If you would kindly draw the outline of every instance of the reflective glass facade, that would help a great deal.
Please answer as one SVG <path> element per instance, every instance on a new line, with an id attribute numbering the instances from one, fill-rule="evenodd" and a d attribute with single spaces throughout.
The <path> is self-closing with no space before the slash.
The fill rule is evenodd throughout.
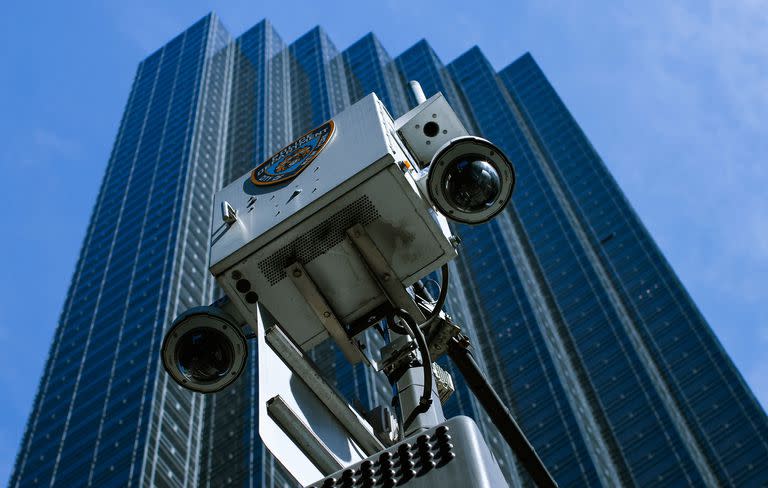
<path id="1" fill-rule="evenodd" d="M 221 186 L 224 134 L 225 100 L 229 90 L 227 57 L 220 55 L 231 39 L 215 17 L 208 15 L 139 64 L 42 379 L 9 486 L 192 486 L 197 474 L 204 400 L 173 386 L 159 366 L 158 354 L 164 328 L 177 313 L 193 305 L 208 302 L 214 296 L 207 270 L 208 241 L 213 190 Z"/>
<path id="2" fill-rule="evenodd" d="M 208 396 L 190 394 L 173 385 L 158 365 L 163 328 L 183 309 L 212 301 L 218 294 L 206 269 L 213 192 L 286 144 L 374 90 L 395 117 L 415 105 L 405 82 L 419 79 L 428 97 L 441 90 L 470 131 L 497 143 L 517 166 L 519 184 L 509 209 L 488 225 L 456 228 L 463 241 L 460 258 L 453 263 L 448 309 L 474 342 L 478 360 L 561 486 L 762 486 L 768 478 L 768 419 L 599 157 L 532 57 L 527 53 L 497 73 L 476 47 L 445 66 L 425 40 L 392 59 L 372 33 L 340 52 L 319 26 L 287 45 L 267 20 L 233 40 L 212 13 L 140 63 L 9 486 L 294 486 L 294 482 L 261 445 L 258 438 L 256 357 L 252 350 L 248 371 L 230 389 Z M 391 401 L 391 388 L 384 378 L 361 366 L 351 368 L 337 349 L 323 344 L 311 356 L 348 399 L 366 409 Z M 476 419 L 513 486 L 528 485 L 526 476 L 449 362 L 439 362 L 454 375 L 457 391 L 444 408 L 447 415 L 467 414 Z M 382 339 L 373 330 L 362 339 L 371 351 L 380 348 Z"/>

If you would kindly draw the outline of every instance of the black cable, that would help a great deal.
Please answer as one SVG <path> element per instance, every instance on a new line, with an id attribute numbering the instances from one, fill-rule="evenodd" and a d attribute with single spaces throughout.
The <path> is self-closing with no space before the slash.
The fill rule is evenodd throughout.
<path id="1" fill-rule="evenodd" d="M 557 488 L 557 484 L 533 448 L 501 399 L 482 373 L 471 352 L 467 338 L 454 338 L 449 343 L 448 354 L 456 365 L 472 391 L 504 438 L 512 449 L 517 458 L 530 475 L 536 485 L 542 488 Z"/>
<path id="2" fill-rule="evenodd" d="M 449 277 L 449 270 L 447 262 L 441 269 L 441 283 L 440 292 L 437 300 L 434 305 L 433 309 L 422 324 L 419 324 L 419 328 L 423 329 L 427 329 L 438 316 L 444 305 L 447 297 Z"/>
<path id="3" fill-rule="evenodd" d="M 387 315 L 386 320 L 388 329 L 389 329 L 398 334 L 403 335 L 409 335 L 408 330 L 401 326 L 396 323 L 394 319 L 394 311 L 390 311 Z"/>
<path id="4" fill-rule="evenodd" d="M 404 422 L 404 430 L 408 428 L 412 421 L 420 414 L 428 411 L 432 403 L 432 394 L 433 380 L 432 363 L 431 358 L 426 340 L 421 330 L 411 315 L 401 308 L 393 312 L 393 314 L 403 319 L 411 331 L 411 333 L 415 340 L 420 351 L 422 364 L 424 371 L 424 389 L 418 406 L 412 411 Z"/>

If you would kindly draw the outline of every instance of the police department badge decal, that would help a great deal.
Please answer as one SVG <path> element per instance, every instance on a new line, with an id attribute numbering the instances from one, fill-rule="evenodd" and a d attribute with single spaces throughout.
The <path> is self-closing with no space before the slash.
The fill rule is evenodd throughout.
<path id="1" fill-rule="evenodd" d="M 250 179 L 253 184 L 263 186 L 284 183 L 298 176 L 319 154 L 331 138 L 335 130 L 334 123 L 330 120 L 319 127 L 309 132 L 276 153 L 270 158 L 258 166 L 252 171 Z"/>

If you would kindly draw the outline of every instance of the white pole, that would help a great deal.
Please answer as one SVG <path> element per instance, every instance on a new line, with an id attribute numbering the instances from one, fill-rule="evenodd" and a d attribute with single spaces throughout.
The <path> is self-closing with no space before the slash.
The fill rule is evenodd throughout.
<path id="1" fill-rule="evenodd" d="M 419 82 L 415 80 L 411 80 L 409 83 L 411 91 L 418 105 L 426 101 L 426 97 L 422 88 Z"/>

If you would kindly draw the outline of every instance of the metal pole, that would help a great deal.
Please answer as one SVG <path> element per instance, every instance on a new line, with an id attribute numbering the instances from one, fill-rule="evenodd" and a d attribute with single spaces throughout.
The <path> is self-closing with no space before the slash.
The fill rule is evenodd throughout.
<path id="1" fill-rule="evenodd" d="M 482 373 L 471 353 L 468 339 L 464 337 L 460 339 L 454 337 L 449 344 L 448 354 L 456 365 L 471 389 L 493 422 L 499 430 L 523 466 L 537 485 L 542 488 L 557 488 L 557 484 L 533 448 L 501 399 Z"/>

